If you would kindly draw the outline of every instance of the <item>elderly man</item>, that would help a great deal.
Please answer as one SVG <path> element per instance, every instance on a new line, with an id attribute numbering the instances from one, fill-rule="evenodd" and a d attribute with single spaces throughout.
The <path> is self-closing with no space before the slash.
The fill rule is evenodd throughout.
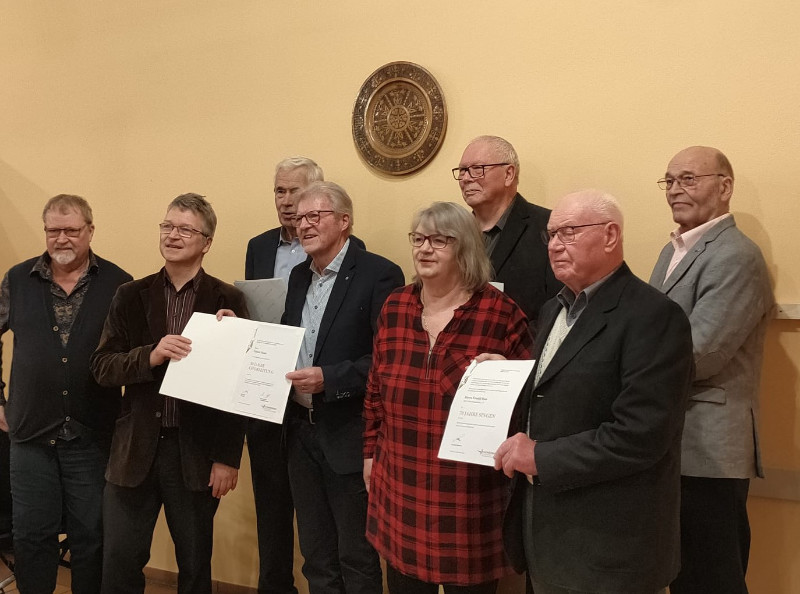
<path id="1" fill-rule="evenodd" d="M 458 167 L 453 169 L 453 175 L 459 182 L 463 198 L 472 209 L 478 223 L 485 236 L 487 253 L 492 263 L 496 281 L 504 284 L 504 291 L 518 304 L 528 317 L 531 325 L 535 326 L 539 310 L 547 299 L 554 296 L 561 286 L 554 278 L 548 260 L 546 247 L 540 242 L 540 233 L 545 229 L 550 211 L 528 202 L 517 192 L 520 166 L 516 151 L 508 141 L 496 136 L 479 136 L 466 147 Z"/>
<path id="2" fill-rule="evenodd" d="M 311 594 L 374 594 L 383 591 L 378 555 L 365 539 L 367 495 L 363 479 L 363 404 L 377 318 L 388 293 L 405 283 L 401 269 L 391 261 L 362 249 L 352 240 L 353 208 L 351 199 L 342 187 L 330 182 L 314 182 L 300 194 L 294 221 L 298 235 L 309 260 L 291 271 L 283 323 L 306 328 L 296 371 L 287 374 L 293 387 L 287 411 L 286 428 L 290 484 L 296 510 L 301 551 L 305 559 L 303 569 Z"/>
<path id="3" fill-rule="evenodd" d="M 679 570 L 679 487 L 681 427 L 693 367 L 690 326 L 680 307 L 633 275 L 623 260 L 623 219 L 615 198 L 590 189 L 563 197 L 552 212 L 546 234 L 550 261 L 557 279 L 566 285 L 557 296 L 543 307 L 537 341 L 537 364 L 523 393 L 521 423 L 524 430 L 505 441 L 495 453 L 495 467 L 515 478 L 514 491 L 504 526 L 508 554 L 519 570 L 527 566 L 536 594 L 599 593 L 651 594 L 663 590 Z"/>
<path id="4" fill-rule="evenodd" d="M 282 426 L 257 419 L 248 419 L 247 424 L 247 444 L 250 460 L 257 524 L 259 555 L 258 594 L 296 594 L 293 575 L 294 541 L 294 509 L 289 485 L 286 457 L 281 438 Z M 292 268 L 306 260 L 306 254 L 297 235 L 294 223 L 297 197 L 311 182 L 323 180 L 323 170 L 312 160 L 305 157 L 291 157 L 279 162 L 275 169 L 274 188 L 275 205 L 280 225 L 251 239 L 246 248 L 245 279 L 288 278 Z"/>
<path id="5" fill-rule="evenodd" d="M 692 329 L 696 375 L 690 393 L 682 445 L 681 537 L 682 565 L 680 574 L 670 587 L 672 594 L 721 592 L 746 593 L 745 575 L 749 556 L 750 532 L 746 506 L 750 477 L 763 476 L 758 446 L 757 417 L 759 386 L 765 331 L 774 304 L 765 262 L 758 247 L 739 230 L 729 209 L 734 183 L 733 169 L 727 158 L 716 148 L 694 146 L 677 153 L 668 165 L 665 177 L 659 181 L 678 227 L 660 255 L 649 282 L 678 303 L 689 317 Z"/>
<path id="6" fill-rule="evenodd" d="M 59 532 L 66 531 L 71 544 L 72 590 L 78 594 L 99 592 L 102 561 L 102 496 L 111 435 L 120 404 L 120 388 L 100 388 L 89 373 L 89 359 L 99 341 L 105 316 L 117 287 L 132 279 L 124 270 L 94 254 L 89 247 L 95 230 L 91 206 L 79 196 L 61 194 L 49 200 L 42 211 L 47 252 L 13 267 L 4 277 L 0 289 L 0 335 L 11 329 L 15 334 L 9 400 L 5 401 L 2 378 L 2 346 L 0 342 L 0 428 L 10 433 L 14 543 L 17 581 L 22 592 L 51 592 L 56 588 Z"/>
<path id="7" fill-rule="evenodd" d="M 242 417 L 159 394 L 168 361 L 183 359 L 191 349 L 191 341 L 180 335 L 193 312 L 214 313 L 226 307 L 242 317 L 248 315 L 241 291 L 203 272 L 202 262 L 212 243 L 217 221 L 211 205 L 198 194 L 183 194 L 172 201 L 160 226 L 160 252 L 166 262 L 160 272 L 120 287 L 112 303 L 98 348 L 90 363 L 97 382 L 105 386 L 125 386 L 121 416 L 116 426 L 106 478 L 108 482 L 104 499 L 105 544 L 102 591 L 107 594 L 142 593 L 146 585 L 142 571 L 149 558 L 153 530 L 162 504 L 175 546 L 179 593 L 210 593 L 213 520 L 220 498 L 236 486 L 244 434 Z"/>

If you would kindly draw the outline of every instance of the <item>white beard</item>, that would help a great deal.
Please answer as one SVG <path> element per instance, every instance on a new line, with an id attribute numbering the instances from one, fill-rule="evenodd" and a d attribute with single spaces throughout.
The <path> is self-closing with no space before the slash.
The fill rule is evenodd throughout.
<path id="1" fill-rule="evenodd" d="M 76 258 L 76 253 L 72 250 L 55 250 L 51 257 L 55 262 L 62 266 L 71 264 Z"/>

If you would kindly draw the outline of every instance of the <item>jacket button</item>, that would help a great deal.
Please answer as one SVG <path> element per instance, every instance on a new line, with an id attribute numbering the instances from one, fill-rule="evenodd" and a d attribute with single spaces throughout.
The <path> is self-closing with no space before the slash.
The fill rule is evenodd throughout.
<path id="1" fill-rule="evenodd" d="M 65 421 L 70 421 L 71 419 L 71 417 L 70 416 L 66 416 L 65 419 Z"/>
<path id="2" fill-rule="evenodd" d="M 59 328 L 56 324 L 56 326 L 53 326 L 53 331 L 56 332 L 60 329 Z"/>
<path id="3" fill-rule="evenodd" d="M 55 445 L 56 441 L 52 439 L 49 441 L 50 445 Z"/>
<path id="4" fill-rule="evenodd" d="M 68 359 L 67 357 L 63 357 L 62 360 L 63 363 L 67 363 Z"/>
<path id="5" fill-rule="evenodd" d="M 69 391 L 66 390 L 62 391 L 62 393 L 63 396 L 67 396 Z"/>
<path id="6" fill-rule="evenodd" d="M 158 418 L 160 418 L 162 415 L 163 414 L 159 411 L 155 413 L 155 416 Z"/>

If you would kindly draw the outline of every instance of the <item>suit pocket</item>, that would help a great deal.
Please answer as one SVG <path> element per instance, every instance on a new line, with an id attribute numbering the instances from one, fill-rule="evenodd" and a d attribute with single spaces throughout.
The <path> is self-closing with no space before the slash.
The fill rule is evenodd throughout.
<path id="1" fill-rule="evenodd" d="M 689 401 L 696 401 L 720 404 L 725 404 L 727 399 L 726 392 L 723 388 L 715 387 L 707 387 L 699 386 L 693 389 L 689 397 Z"/>

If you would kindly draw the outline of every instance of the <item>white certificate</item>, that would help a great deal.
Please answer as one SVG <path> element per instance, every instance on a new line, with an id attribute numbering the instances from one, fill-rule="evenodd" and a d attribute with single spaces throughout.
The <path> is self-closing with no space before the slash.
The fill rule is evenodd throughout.
<path id="1" fill-rule="evenodd" d="M 180 361 L 170 361 L 160 392 L 170 396 L 226 411 L 278 423 L 282 423 L 291 384 L 284 376 L 295 369 L 304 332 L 303 328 L 265 323 L 239 318 L 225 317 L 218 321 L 214 315 L 194 312 L 182 334 L 192 340 L 190 355 Z"/>
<path id="2" fill-rule="evenodd" d="M 284 311 L 287 291 L 287 281 L 282 278 L 274 278 L 270 279 L 246 280 L 236 280 L 233 284 L 244 293 L 251 319 L 264 322 L 279 324 Z"/>
<path id="3" fill-rule="evenodd" d="M 512 413 L 518 397 L 534 366 L 535 360 L 488 360 L 477 364 L 473 361 L 464 374 L 451 406 L 438 456 L 438 458 L 492 466 L 495 451 L 507 437 Z"/>

